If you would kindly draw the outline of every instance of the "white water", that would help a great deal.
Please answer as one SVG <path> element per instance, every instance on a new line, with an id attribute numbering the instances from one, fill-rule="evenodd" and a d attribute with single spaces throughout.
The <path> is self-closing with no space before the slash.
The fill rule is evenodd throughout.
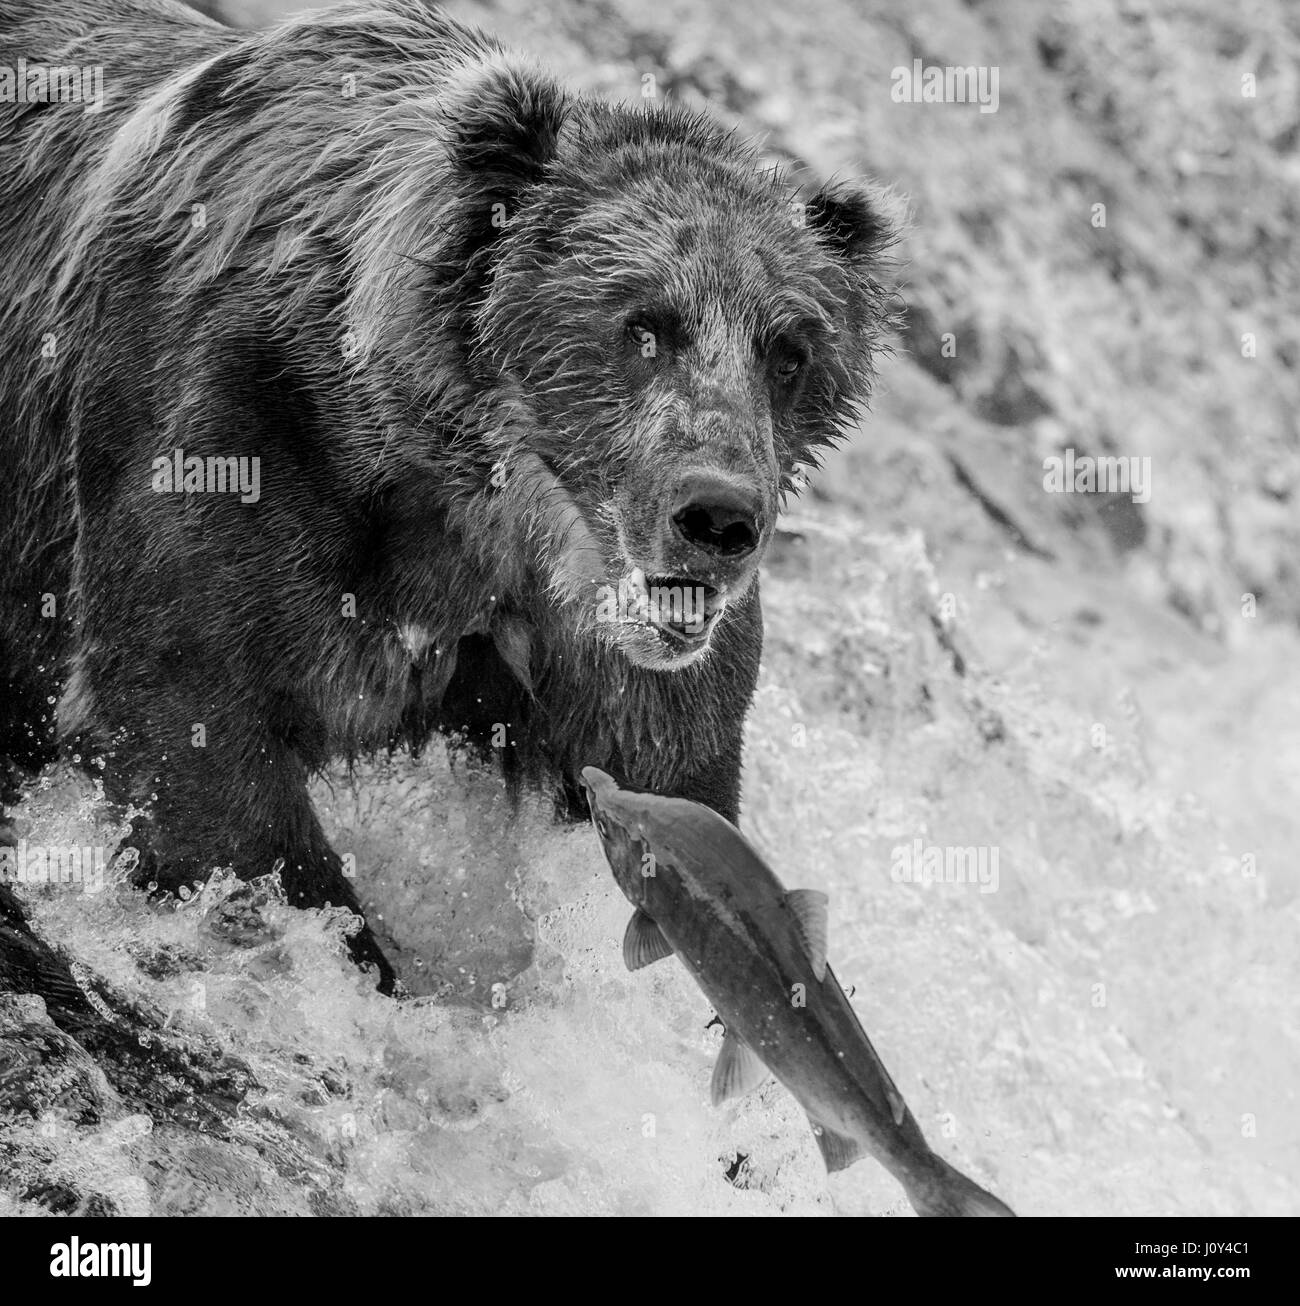
<path id="1" fill-rule="evenodd" d="M 1225 761 L 1221 795 L 1192 793 L 1177 730 L 1200 684 L 1207 716 L 1212 692 L 1196 668 L 1149 694 L 1160 730 L 1112 704 L 1107 748 L 1089 742 L 1096 713 L 1070 701 L 1031 658 L 1001 681 L 956 674 L 929 626 L 934 581 L 915 539 L 874 540 L 850 552 L 815 539 L 768 578 L 769 662 L 750 724 L 745 824 L 787 885 L 821 888 L 831 895 L 831 962 L 934 1148 L 1023 1213 L 1293 1212 L 1297 1209 L 1295 880 L 1283 792 L 1264 793 Z M 828 1179 L 801 1111 L 776 1084 L 720 1111 L 707 1102 L 718 1036 L 708 1004 L 672 960 L 629 976 L 619 947 L 628 911 L 589 829 L 557 830 L 534 805 L 512 814 L 494 777 L 452 766 L 436 747 L 417 765 L 404 757 L 317 785 L 315 794 L 337 848 L 355 854 L 363 890 L 377 896 L 414 996 L 399 1003 L 378 997 L 343 957 L 341 916 L 268 904 L 255 946 L 235 947 L 213 925 L 231 885 L 220 879 L 190 902 L 163 908 L 119 883 L 92 895 L 66 887 L 23 890 L 37 928 L 125 992 L 166 1012 L 184 1037 L 210 1036 L 251 1065 L 259 1084 L 228 1145 L 185 1134 L 119 1108 L 103 1126 L 0 1117 L 0 1136 L 53 1177 L 137 1213 L 907 1213 L 901 1189 L 871 1160 Z M 111 842 L 88 782 L 60 767 L 34 785 L 18 819 L 28 840 L 55 844 Z M 926 843 L 997 846 L 999 889 L 894 883 L 890 849 L 920 836 Z M 1256 705 L 1235 727 L 1238 763 L 1250 730 L 1289 722 L 1290 699 L 1267 697 L 1293 650 L 1279 642 L 1234 662 L 1239 697 Z M 1249 802 L 1258 874 L 1242 875 L 1240 829 L 1227 796 Z M 1276 763 L 1294 775 L 1298 733 Z M 41 1209 L 9 1195 L 0 1211 Z M 748 1157 L 734 1184 L 725 1177 L 739 1152 Z"/>

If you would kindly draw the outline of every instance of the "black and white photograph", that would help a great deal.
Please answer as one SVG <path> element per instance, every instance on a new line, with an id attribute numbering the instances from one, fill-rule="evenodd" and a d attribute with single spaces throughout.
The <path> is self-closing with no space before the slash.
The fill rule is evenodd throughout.
<path id="1" fill-rule="evenodd" d="M 264 1222 L 320 1248 L 427 1217 L 1023 1217 L 982 1245 L 955 1223 L 909 1248 L 1015 1247 L 1056 1226 L 1091 1246 L 1093 1280 L 1251 1278 L 1250 1220 L 1300 1213 L 1300 8 L 1290 0 L 509 0 L 0 0 L 0 1256 L 22 1246 L 40 1281 L 84 1277 L 176 1290 L 183 1278 L 161 1249 L 205 1216 Z"/>

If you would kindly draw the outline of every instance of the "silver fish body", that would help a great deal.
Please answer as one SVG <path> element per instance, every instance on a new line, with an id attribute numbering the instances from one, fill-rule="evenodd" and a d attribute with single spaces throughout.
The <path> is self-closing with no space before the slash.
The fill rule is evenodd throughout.
<path id="1" fill-rule="evenodd" d="M 582 772 L 594 821 L 615 878 L 636 910 L 624 942 L 625 960 L 634 968 L 675 953 L 716 1009 L 728 1030 L 712 1083 L 715 1103 L 750 1090 L 770 1071 L 800 1102 L 810 1121 L 829 1171 L 842 1169 L 870 1153 L 900 1181 L 919 1215 L 1011 1215 L 1010 1209 L 932 1152 L 826 962 L 826 898 L 809 890 L 788 891 L 735 827 L 706 807 L 683 799 L 624 791 L 605 772 L 589 767 Z"/>

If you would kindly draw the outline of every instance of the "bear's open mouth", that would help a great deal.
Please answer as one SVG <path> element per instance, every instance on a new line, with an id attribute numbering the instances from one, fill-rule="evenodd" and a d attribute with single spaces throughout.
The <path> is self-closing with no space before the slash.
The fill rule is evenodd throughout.
<path id="1" fill-rule="evenodd" d="M 637 623 L 649 625 L 666 641 L 679 650 L 697 648 L 707 641 L 713 624 L 725 606 L 725 595 L 719 590 L 692 577 L 670 575 L 647 577 L 639 567 L 632 572 L 628 582 Z"/>

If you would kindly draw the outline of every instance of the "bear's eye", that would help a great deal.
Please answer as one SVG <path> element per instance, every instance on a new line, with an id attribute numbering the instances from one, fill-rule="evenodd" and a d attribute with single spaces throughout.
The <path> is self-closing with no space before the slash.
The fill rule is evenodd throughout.
<path id="1" fill-rule="evenodd" d="M 634 319 L 627 324 L 626 334 L 631 343 L 639 350 L 643 357 L 653 357 L 657 355 L 659 345 L 657 333 L 643 321 Z"/>
<path id="2" fill-rule="evenodd" d="M 777 378 L 785 382 L 792 381 L 804 367 L 805 359 L 798 353 L 787 351 L 776 358 L 774 365 L 774 371 Z"/>

